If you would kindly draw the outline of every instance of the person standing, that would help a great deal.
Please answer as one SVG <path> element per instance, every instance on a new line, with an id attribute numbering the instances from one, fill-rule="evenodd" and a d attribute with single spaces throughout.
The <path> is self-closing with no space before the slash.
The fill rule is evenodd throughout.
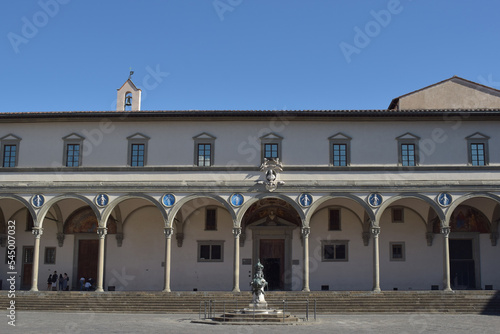
<path id="1" fill-rule="evenodd" d="M 82 276 L 80 279 L 80 291 L 83 291 L 84 290 L 85 282 L 85 277 Z"/>
<path id="2" fill-rule="evenodd" d="M 68 277 L 67 273 L 64 273 L 63 280 L 63 291 L 68 291 L 69 289 L 69 284 L 68 286 L 69 281 L 69 277 Z"/>
<path id="3" fill-rule="evenodd" d="M 54 274 L 52 276 L 52 291 L 57 291 L 57 284 L 58 278 L 57 271 L 54 271 Z"/>
<path id="4" fill-rule="evenodd" d="M 49 276 L 47 280 L 47 285 L 48 283 L 47 290 L 49 291 L 51 290 L 52 284 L 52 276 L 50 273 Z"/>
<path id="5" fill-rule="evenodd" d="M 59 280 L 58 278 L 59 287 L 59 291 L 64 291 L 63 286 L 64 278 L 63 280 L 63 275 L 61 274 L 59 274 Z"/>

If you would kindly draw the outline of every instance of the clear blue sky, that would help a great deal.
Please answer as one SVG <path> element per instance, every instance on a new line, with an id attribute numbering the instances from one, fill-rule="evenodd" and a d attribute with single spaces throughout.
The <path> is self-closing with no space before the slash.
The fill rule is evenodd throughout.
<path id="1" fill-rule="evenodd" d="M 0 112 L 96 110 L 113 110 L 116 91 L 128 77 L 130 66 L 135 72 L 132 79 L 143 91 L 142 110 L 228 109 L 232 110 L 261 109 L 277 110 L 288 109 L 385 109 L 393 98 L 456 75 L 500 89 L 500 0 L 465 1 L 405 0 L 322 1 L 318 0 L 145 0 L 141 1 L 123 0 L 41 0 L 37 1 L 5 1 L 0 16 L 0 95 Z"/>

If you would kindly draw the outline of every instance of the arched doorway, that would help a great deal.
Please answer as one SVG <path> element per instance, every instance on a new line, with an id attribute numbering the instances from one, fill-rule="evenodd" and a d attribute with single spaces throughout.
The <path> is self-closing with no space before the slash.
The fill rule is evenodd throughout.
<path id="1" fill-rule="evenodd" d="M 244 234 L 251 233 L 252 241 L 252 263 L 255 264 L 259 261 L 264 265 L 264 276 L 267 282 L 269 290 L 291 290 L 292 286 L 292 241 L 294 232 L 299 231 L 301 224 L 301 220 L 296 210 L 288 203 L 282 199 L 274 198 L 266 198 L 260 200 L 249 208 L 242 219 L 242 229 Z"/>
<path id="2" fill-rule="evenodd" d="M 472 206 L 462 204 L 456 208 L 450 218 L 450 225 L 451 231 L 449 239 L 450 265 L 450 278 L 451 288 L 455 290 L 476 289 L 481 287 L 480 270 L 480 234 L 487 234 L 491 233 L 491 223 L 485 214 L 478 209 Z M 434 224 L 434 232 L 439 231 L 439 224 L 436 220 Z"/>
<path id="3" fill-rule="evenodd" d="M 73 268 L 73 287 L 78 287 L 78 280 L 83 276 L 86 280 L 91 278 L 95 281 L 98 276 L 98 262 L 99 242 L 97 232 L 98 222 L 94 212 L 90 207 L 81 207 L 73 212 L 68 218 L 64 224 L 63 233 L 66 235 L 71 234 L 75 235 L 75 242 Z M 114 218 L 110 216 L 107 226 L 107 234 L 117 234 L 117 229 L 116 222 Z"/>

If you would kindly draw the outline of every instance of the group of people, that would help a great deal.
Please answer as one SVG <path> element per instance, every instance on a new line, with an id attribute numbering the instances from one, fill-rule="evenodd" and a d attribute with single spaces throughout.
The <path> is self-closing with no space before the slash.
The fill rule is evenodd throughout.
<path id="1" fill-rule="evenodd" d="M 54 271 L 54 273 L 48 277 L 47 281 L 48 287 L 47 285 L 47 290 L 58 291 L 69 291 L 69 278 L 66 272 L 64 275 L 60 274 L 58 276 L 57 271 Z"/>
<path id="2" fill-rule="evenodd" d="M 95 289 L 94 286 L 94 282 L 92 278 L 85 279 L 85 277 L 81 277 L 80 280 L 80 291 L 91 291 Z"/>

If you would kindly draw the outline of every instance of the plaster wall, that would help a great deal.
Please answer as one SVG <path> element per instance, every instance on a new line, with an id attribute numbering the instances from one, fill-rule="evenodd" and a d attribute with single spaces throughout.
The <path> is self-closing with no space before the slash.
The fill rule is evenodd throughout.
<path id="1" fill-rule="evenodd" d="M 311 229 L 309 240 L 310 248 L 310 286 L 311 290 L 321 290 L 321 285 L 329 285 L 329 290 L 367 290 L 371 289 L 372 283 L 373 253 L 371 240 L 369 246 L 364 246 L 362 236 L 362 226 L 358 217 L 351 211 L 341 207 L 341 231 L 328 231 L 328 207 L 320 211 L 312 218 L 310 223 Z M 348 241 L 348 261 L 338 261 L 332 262 L 322 261 L 322 246 L 321 242 L 327 240 L 344 240 Z"/>
<path id="2" fill-rule="evenodd" d="M 159 291 L 163 289 L 164 279 L 164 266 L 161 265 L 165 260 L 165 237 L 163 231 L 164 224 L 160 213 L 156 207 L 147 206 L 136 211 L 129 215 L 123 227 L 123 231 L 124 237 L 122 247 L 118 247 L 114 233 L 106 235 L 106 247 L 105 278 L 104 288 L 111 286 L 115 286 L 116 291 L 123 290 L 131 291 L 138 290 L 144 291 L 153 290 Z"/>
<path id="3" fill-rule="evenodd" d="M 380 284 L 382 290 L 392 290 L 396 288 L 399 290 L 430 290 L 432 285 L 438 285 L 442 288 L 443 274 L 443 257 L 442 236 L 438 234 L 434 234 L 434 240 L 432 246 L 427 246 L 426 233 L 427 232 L 425 222 L 412 210 L 404 208 L 404 223 L 392 223 L 391 210 L 389 207 L 382 216 L 380 224 L 381 229 L 379 238 L 380 256 Z M 403 261 L 395 260 L 391 260 L 390 251 L 390 242 L 404 243 L 405 251 L 405 258 Z"/>
<path id="4" fill-rule="evenodd" d="M 484 88 L 477 89 L 471 88 L 472 84 L 454 82 L 455 78 L 432 87 L 426 88 L 422 90 L 400 98 L 400 109 L 457 109 L 480 108 L 500 108 L 500 98 L 497 94 L 488 94 L 487 92 L 493 90 Z"/>
<path id="5" fill-rule="evenodd" d="M 497 246 L 491 246 L 490 234 L 480 234 L 479 241 L 480 239 L 480 251 L 481 273 L 481 288 L 484 289 L 486 285 L 493 285 L 493 289 L 500 290 L 500 273 L 498 261 L 500 257 L 500 247 L 497 243 Z"/>

